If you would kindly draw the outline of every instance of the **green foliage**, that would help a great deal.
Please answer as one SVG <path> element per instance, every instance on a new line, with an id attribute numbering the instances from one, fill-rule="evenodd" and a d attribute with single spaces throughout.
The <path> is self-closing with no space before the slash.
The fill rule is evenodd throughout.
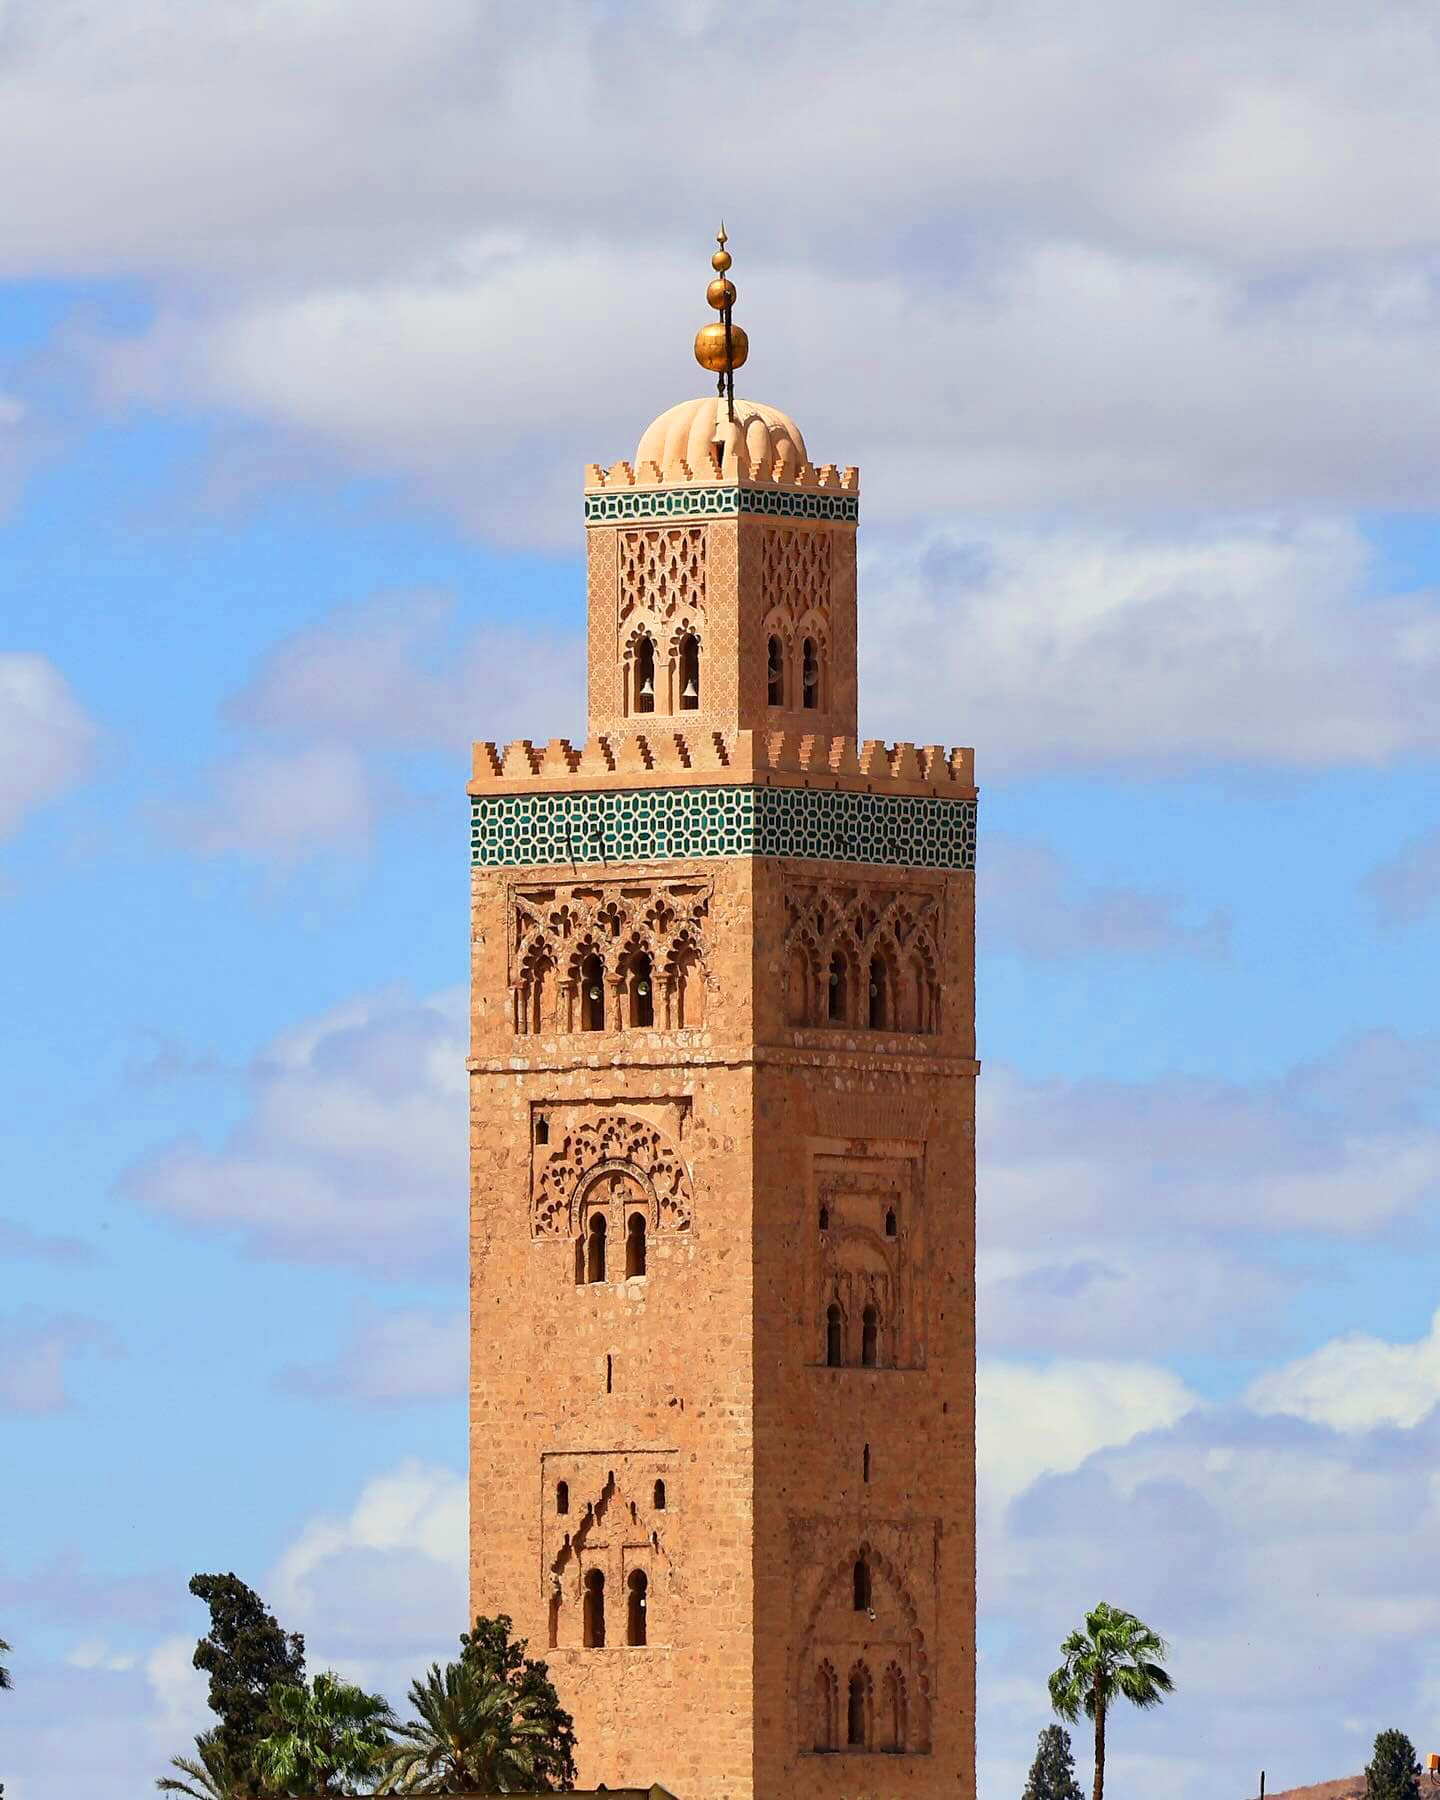
<path id="1" fill-rule="evenodd" d="M 485 1685 L 505 1685 L 522 1716 L 541 1725 L 531 1782 L 535 1792 L 562 1792 L 572 1790 L 577 1779 L 574 1758 L 576 1739 L 571 1715 L 562 1707 L 544 1662 L 526 1657 L 527 1640 L 513 1641 L 511 1617 L 502 1614 L 493 1619 L 477 1617 L 473 1632 L 461 1634 L 461 1659 Z"/>
<path id="2" fill-rule="evenodd" d="M 1375 1738 L 1371 1762 L 1366 1767 L 1366 1800 L 1419 1800 L 1420 1765 L 1411 1741 L 1405 1733 L 1394 1728 L 1380 1731 Z"/>
<path id="3" fill-rule="evenodd" d="M 264 1792 L 282 1795 L 328 1795 L 369 1784 L 379 1770 L 396 1721 L 388 1703 L 327 1671 L 316 1676 L 310 1685 L 282 1683 L 272 1688 L 265 1722 L 267 1731 L 254 1746 L 253 1765 Z"/>
<path id="4" fill-rule="evenodd" d="M 1021 1800 L 1084 1800 L 1083 1790 L 1076 1779 L 1070 1735 L 1060 1725 L 1051 1724 L 1042 1729 L 1038 1738 L 1036 1755 L 1031 1767 Z"/>
<path id="5" fill-rule="evenodd" d="M 1162 1639 L 1133 1615 L 1102 1602 L 1086 1615 L 1084 1631 L 1073 1631 L 1061 1646 L 1062 1664 L 1049 1678 L 1049 1692 L 1054 1709 L 1061 1718 L 1073 1723 L 1082 1711 L 1095 1722 L 1095 1765 L 1094 1800 L 1103 1800 L 1106 1716 L 1113 1701 L 1124 1698 L 1143 1710 L 1160 1704 L 1174 1686 L 1160 1659 L 1168 1652 Z"/>
<path id="6" fill-rule="evenodd" d="M 397 1727 L 397 1741 L 389 1750 L 383 1792 L 407 1794 L 503 1794 L 523 1790 L 536 1791 L 537 1766 L 546 1746 L 546 1724 L 534 1714 L 532 1701 L 517 1699 L 507 1682 L 486 1676 L 475 1664 L 463 1661 L 431 1666 L 426 1679 L 412 1683 L 409 1700 L 418 1717 Z"/>
<path id="7" fill-rule="evenodd" d="M 296 1685 L 304 1682 L 304 1641 L 302 1635 L 285 1633 L 257 1594 L 232 1573 L 221 1575 L 196 1574 L 189 1583 L 189 1591 L 208 1605 L 211 1617 L 210 1631 L 197 1643 L 193 1665 L 210 1675 L 208 1705 L 221 1721 L 214 1735 L 228 1770 L 247 1772 L 239 1792 L 254 1796 L 263 1791 L 249 1775 L 254 1749 L 264 1729 L 270 1693 L 277 1684 Z"/>
<path id="8" fill-rule="evenodd" d="M 0 1662 L 0 1690 L 10 1689 L 12 1685 L 10 1674 L 8 1668 Z M 0 1638 L 0 1655 L 8 1654 L 12 1647 L 4 1640 Z"/>
<path id="9" fill-rule="evenodd" d="M 218 1728 L 212 1728 L 196 1737 L 196 1757 L 172 1757 L 172 1767 L 187 1779 L 181 1780 L 174 1776 L 157 1778 L 156 1785 L 159 1790 L 191 1796 L 191 1800 L 244 1800 L 250 1791 L 245 1771 L 235 1769 L 227 1759 Z"/>

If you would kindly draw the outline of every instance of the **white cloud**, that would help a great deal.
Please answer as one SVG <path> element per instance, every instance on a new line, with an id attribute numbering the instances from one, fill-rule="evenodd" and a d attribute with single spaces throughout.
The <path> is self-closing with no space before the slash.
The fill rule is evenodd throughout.
<path id="1" fill-rule="evenodd" d="M 463 996 L 450 993 L 422 1003 L 393 992 L 359 998 L 276 1038 L 252 1070 L 250 1110 L 219 1149 L 184 1140 L 143 1161 L 127 1175 L 127 1191 L 148 1210 L 201 1228 L 239 1232 L 256 1255 L 363 1268 L 395 1277 L 419 1272 L 448 1275 L 464 1238 L 466 1209 L 465 1020 Z"/>
<path id="2" fill-rule="evenodd" d="M 114 1330 L 97 1320 L 74 1316 L 47 1316 L 28 1312 L 0 1318 L 0 1414 L 43 1416 L 66 1411 L 73 1403 L 70 1387 L 71 1364 L 76 1354 L 85 1351 L 113 1358 L 124 1354 Z"/>
<path id="3" fill-rule="evenodd" d="M 1158 956 L 1171 955 L 1213 957 L 1224 953 L 1228 945 L 1228 921 L 1218 916 L 1196 924 L 1184 919 L 1174 900 L 1123 886 L 1084 891 L 1060 857 L 1045 845 L 987 832 L 977 885 L 978 939 L 990 951 L 1006 948 L 1026 957 L 1043 958 L 1083 955 Z"/>
<path id="4" fill-rule="evenodd" d="M 233 853 L 287 864 L 327 849 L 359 850 L 365 848 L 383 811 L 399 802 L 363 756 L 343 745 L 319 744 L 283 751 L 249 748 L 212 770 L 209 791 L 201 801 L 163 808 L 157 816 L 163 830 L 174 840 L 206 856 Z"/>
<path id="5" fill-rule="evenodd" d="M 59 796 L 84 776 L 91 765 L 97 730 L 57 668 L 42 655 L 0 652 L 0 841 L 13 834 L 34 810 Z"/>
<path id="6" fill-rule="evenodd" d="M 872 546 L 867 556 L 870 629 L 863 679 L 875 715 L 888 727 L 918 739 L 982 745 L 986 769 L 1005 774 L 1054 765 L 1257 762 L 1314 768 L 1440 752 L 1440 715 L 1431 698 L 1440 676 L 1440 598 L 1430 593 L 1376 599 L 1367 595 L 1368 549 L 1345 523 L 1316 521 L 1295 527 L 1233 525 L 1169 539 L 1091 530 L 1007 531 L 986 527 L 932 532 L 911 545 Z"/>
<path id="7" fill-rule="evenodd" d="M 1256 1377 L 1246 1392 L 1247 1405 L 1263 1414 L 1282 1413 L 1322 1423 L 1350 1433 L 1385 1425 L 1414 1428 L 1440 1400 L 1440 1315 L 1437 1311 L 1428 1336 L 1414 1343 L 1394 1343 L 1356 1332 L 1331 1341 L 1305 1356 Z"/>
<path id="8" fill-rule="evenodd" d="M 983 1359 L 977 1373 L 977 1482 L 982 1504 L 996 1519 L 1008 1503 L 1042 1475 L 1076 1470 L 1097 1450 L 1126 1443 L 1143 1432 L 1172 1425 L 1198 1402 L 1175 1375 L 1160 1367 L 1138 1362 L 1057 1362 L 1040 1368 Z"/>
<path id="9" fill-rule="evenodd" d="M 109 1649 L 104 1640 L 92 1637 L 77 1643 L 66 1655 L 64 1659 L 69 1666 L 81 1669 L 99 1668 L 121 1673 L 133 1667 L 136 1660 L 134 1654 L 115 1652 Z"/>
<path id="10" fill-rule="evenodd" d="M 282 1373 L 279 1384 L 283 1389 L 322 1398 L 334 1397 L 377 1406 L 457 1398 L 466 1394 L 469 1347 L 467 1314 L 420 1307 L 385 1310 L 362 1304 L 356 1312 L 332 1363 L 319 1368 L 293 1368 Z"/>

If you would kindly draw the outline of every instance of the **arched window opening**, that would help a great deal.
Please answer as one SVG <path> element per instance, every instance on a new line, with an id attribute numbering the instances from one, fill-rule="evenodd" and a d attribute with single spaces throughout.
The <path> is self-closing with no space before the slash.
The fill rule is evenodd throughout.
<path id="1" fill-rule="evenodd" d="M 786 1014 L 788 1023 L 794 1026 L 804 1026 L 810 1022 L 809 973 L 807 959 L 803 949 L 798 946 L 791 953 L 787 964 L 786 977 Z"/>
<path id="2" fill-rule="evenodd" d="M 862 1352 L 861 1361 L 863 1367 L 877 1367 L 878 1361 L 879 1317 L 877 1309 L 873 1306 L 867 1306 L 862 1313 Z"/>
<path id="3" fill-rule="evenodd" d="M 637 1570 L 630 1574 L 627 1585 L 627 1643 L 632 1646 L 644 1646 L 647 1641 L 648 1578 L 643 1571 Z"/>
<path id="4" fill-rule="evenodd" d="M 819 1230 L 822 1232 L 828 1231 L 830 1223 L 830 1216 L 828 1206 L 822 1203 L 819 1209 Z"/>
<path id="5" fill-rule="evenodd" d="M 886 1237 L 893 1238 L 897 1236 L 898 1230 L 898 1224 L 896 1211 L 894 1206 L 887 1208 L 884 1224 L 884 1230 Z"/>
<path id="6" fill-rule="evenodd" d="M 892 1752 L 902 1752 L 906 1746 L 908 1727 L 906 1697 L 904 1678 L 899 1669 L 892 1665 L 887 1674 L 884 1694 L 885 1750 Z"/>
<path id="7" fill-rule="evenodd" d="M 802 655 L 802 704 L 805 709 L 817 709 L 820 704 L 820 667 L 818 649 L 814 638 L 806 637 L 803 642 Z"/>
<path id="8" fill-rule="evenodd" d="M 861 1556 L 856 1561 L 853 1568 L 853 1610 L 857 1612 L 868 1612 L 871 1606 L 871 1574 L 867 1558 Z"/>
<path id="9" fill-rule="evenodd" d="M 534 1130 L 534 1140 L 537 1145 L 544 1145 L 549 1143 L 549 1122 L 546 1115 L 541 1114 L 536 1116 Z"/>
<path id="10" fill-rule="evenodd" d="M 767 675 L 768 705 L 772 707 L 783 707 L 785 703 L 784 686 L 784 652 L 781 639 L 773 634 L 768 641 Z"/>
<path id="11" fill-rule="evenodd" d="M 630 1023 L 632 1027 L 646 1028 L 654 1025 L 654 995 L 652 962 L 648 953 L 632 957 L 629 967 Z"/>
<path id="12" fill-rule="evenodd" d="M 868 1001 L 868 1020 L 870 1029 L 885 1029 L 888 1021 L 888 997 L 886 983 L 886 971 L 883 959 L 876 957 L 871 960 L 869 972 Z"/>
<path id="13" fill-rule="evenodd" d="M 663 1479 L 657 1479 L 654 1484 L 653 1495 L 653 1510 L 666 1510 L 667 1502 L 666 1485 Z"/>
<path id="14" fill-rule="evenodd" d="M 697 710 L 700 705 L 700 647 L 698 637 L 693 633 L 687 633 L 680 639 L 679 654 L 680 709 L 685 710 Z"/>
<path id="15" fill-rule="evenodd" d="M 533 1033 L 544 1031 L 551 1012 L 552 965 L 544 958 L 535 962 L 529 973 L 528 991 L 522 1010 L 525 1016 L 523 1022 L 526 1030 Z"/>
<path id="16" fill-rule="evenodd" d="M 585 959 L 581 968 L 581 1029 L 588 1031 L 602 1031 L 605 1025 L 604 967 L 600 957 L 592 955 Z"/>
<path id="17" fill-rule="evenodd" d="M 601 1570 L 590 1570 L 584 1578 L 583 1633 L 584 1646 L 588 1648 L 605 1647 L 605 1576 Z"/>
<path id="18" fill-rule="evenodd" d="M 843 1023 L 847 1016 L 847 973 L 846 960 L 843 953 L 837 951 L 831 957 L 828 980 L 828 1018 L 831 1023 Z"/>
<path id="19" fill-rule="evenodd" d="M 677 955 L 674 962 L 674 1001 L 675 1023 L 678 1028 L 701 1028 L 705 1021 L 705 989 L 703 972 L 698 952 L 691 947 Z"/>
<path id="20" fill-rule="evenodd" d="M 603 1283 L 606 1279 L 606 1245 L 607 1221 L 604 1213 L 596 1212 L 591 1215 L 588 1223 L 586 1276 L 589 1283 Z"/>
<path id="21" fill-rule="evenodd" d="M 634 659 L 635 702 L 634 711 L 640 714 L 652 714 L 655 709 L 655 645 L 648 636 L 641 636 L 636 645 Z"/>
<path id="22" fill-rule="evenodd" d="M 832 1303 L 827 1310 L 826 1343 L 826 1366 L 835 1367 L 842 1366 L 843 1359 L 842 1346 L 842 1315 L 838 1303 Z"/>
<path id="23" fill-rule="evenodd" d="M 847 1746 L 854 1748 L 864 1748 L 866 1744 L 865 1715 L 866 1708 L 865 1682 L 862 1674 L 858 1669 L 851 1674 L 849 1682 L 847 1714 Z"/>
<path id="24" fill-rule="evenodd" d="M 636 1212 L 628 1217 L 626 1233 L 626 1279 L 646 1276 L 646 1221 L 643 1214 Z"/>
<path id="25" fill-rule="evenodd" d="M 868 1443 L 864 1445 L 863 1454 L 862 1475 L 863 1483 L 869 1484 L 871 1476 L 871 1450 Z"/>
<path id="26" fill-rule="evenodd" d="M 570 1500 L 568 1483 L 562 1480 L 557 1483 L 555 1491 L 555 1510 L 558 1515 L 568 1514 L 570 1507 Z"/>
<path id="27" fill-rule="evenodd" d="M 836 1682 L 835 1673 L 828 1663 L 823 1663 L 816 1672 L 814 1701 L 815 1711 L 814 1748 L 818 1753 L 836 1750 Z"/>

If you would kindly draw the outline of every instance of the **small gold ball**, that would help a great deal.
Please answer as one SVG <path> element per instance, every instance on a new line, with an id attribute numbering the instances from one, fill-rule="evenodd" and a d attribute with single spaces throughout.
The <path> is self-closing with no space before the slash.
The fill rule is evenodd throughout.
<path id="1" fill-rule="evenodd" d="M 721 249 L 713 253 L 711 260 L 713 268 L 722 274 L 732 266 L 733 259 L 727 251 Z"/>
<path id="2" fill-rule="evenodd" d="M 711 282 L 706 291 L 706 297 L 709 304 L 717 310 L 722 311 L 728 306 L 733 305 L 736 297 L 736 288 L 730 280 L 722 277 Z"/>

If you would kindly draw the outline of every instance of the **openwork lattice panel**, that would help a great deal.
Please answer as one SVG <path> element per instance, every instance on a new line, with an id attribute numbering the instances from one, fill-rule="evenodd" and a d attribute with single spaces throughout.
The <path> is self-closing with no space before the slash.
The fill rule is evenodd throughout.
<path id="1" fill-rule="evenodd" d="M 974 869 L 976 845 L 975 801 L 815 789 L 716 785 L 591 793 L 482 796 L 472 798 L 472 862 L 479 867 L 510 868 L 748 856 L 776 856 L 914 868 Z"/>
<path id="2" fill-rule="evenodd" d="M 683 611 L 694 617 L 703 616 L 705 600 L 705 531 L 702 527 L 632 530 L 619 534 L 619 618 L 622 623 L 638 610 L 648 612 L 660 620 L 668 620 Z"/>

